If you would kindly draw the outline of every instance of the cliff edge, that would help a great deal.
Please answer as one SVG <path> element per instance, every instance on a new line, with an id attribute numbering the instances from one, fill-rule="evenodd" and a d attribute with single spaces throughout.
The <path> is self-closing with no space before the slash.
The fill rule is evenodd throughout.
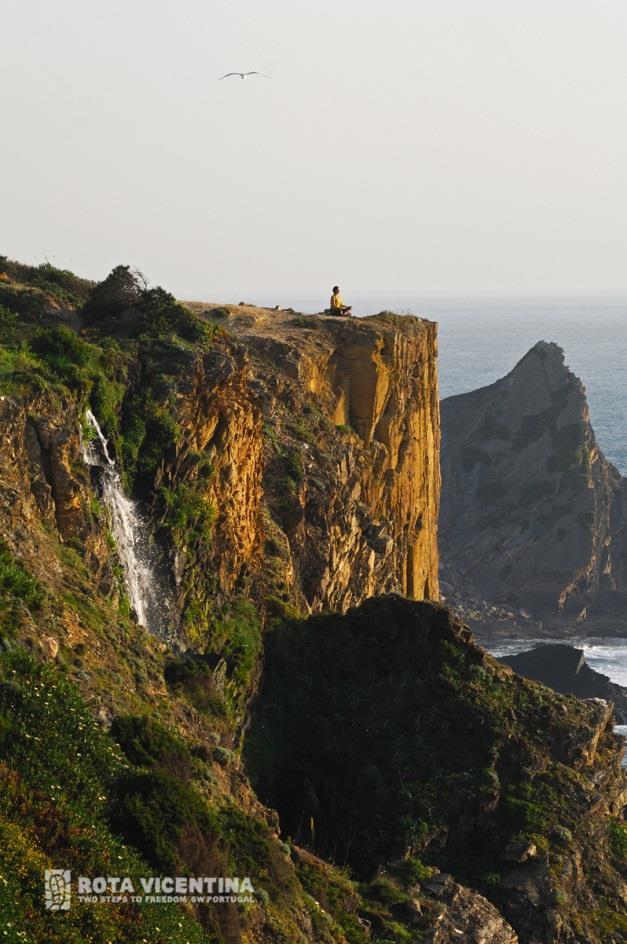
<path id="1" fill-rule="evenodd" d="M 343 610 L 373 594 L 395 590 L 417 599 L 438 599 L 439 425 L 436 325 L 422 319 L 384 314 L 362 319 L 310 316 L 246 306 L 212 307 L 192 305 L 199 315 L 228 332 L 238 343 L 231 348 L 245 378 L 245 396 L 261 419 L 259 466 L 260 491 L 236 502 L 233 532 L 258 532 L 264 558 L 263 580 L 273 596 L 312 612 L 330 608 Z M 229 457 L 235 474 L 248 459 L 235 452 Z M 195 435 L 199 427 L 197 412 L 192 426 Z M 217 495 L 217 507 L 226 507 Z"/>

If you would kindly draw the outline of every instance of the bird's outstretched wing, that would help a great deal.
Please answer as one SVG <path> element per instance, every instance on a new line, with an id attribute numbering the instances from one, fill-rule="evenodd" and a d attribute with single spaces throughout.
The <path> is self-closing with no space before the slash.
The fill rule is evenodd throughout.
<path id="1" fill-rule="evenodd" d="M 253 71 L 245 73 L 245 75 L 254 75 L 267 78 L 271 78 L 271 76 L 261 73 L 257 71 Z"/>
<path id="2" fill-rule="evenodd" d="M 231 72 L 224 75 L 218 79 L 220 81 L 228 77 L 233 76 L 241 76 L 242 74 L 243 73 L 235 72 Z"/>

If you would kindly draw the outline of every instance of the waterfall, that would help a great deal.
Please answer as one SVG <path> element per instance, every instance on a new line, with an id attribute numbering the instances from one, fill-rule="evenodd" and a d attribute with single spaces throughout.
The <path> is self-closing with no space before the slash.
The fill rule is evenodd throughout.
<path id="1" fill-rule="evenodd" d="M 103 502 L 109 517 L 111 532 L 115 541 L 131 606 L 139 623 L 162 638 L 167 636 L 170 622 L 170 602 L 158 575 L 158 556 L 151 540 L 151 530 L 136 502 L 125 496 L 119 471 L 109 452 L 108 443 L 94 414 L 88 409 L 85 418 L 95 434 L 92 440 L 83 442 L 83 457 L 86 464 L 99 470 L 99 478 Z"/>

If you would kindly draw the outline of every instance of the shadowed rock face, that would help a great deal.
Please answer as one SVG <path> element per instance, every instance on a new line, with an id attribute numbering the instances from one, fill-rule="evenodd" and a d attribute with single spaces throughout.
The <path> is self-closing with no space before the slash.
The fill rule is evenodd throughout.
<path id="1" fill-rule="evenodd" d="M 549 620 L 562 616 L 573 622 L 602 616 L 623 624 L 627 593 L 625 523 L 625 481 L 599 449 L 590 422 L 584 387 L 564 363 L 564 352 L 554 343 L 538 342 L 504 379 L 471 393 L 445 399 L 442 404 L 442 460 L 443 490 L 440 522 L 444 580 L 450 584 L 453 597 L 462 587 L 491 603 L 527 609 L 538 618 Z"/>
<path id="2" fill-rule="evenodd" d="M 262 799 L 277 808 L 284 832 L 323 856 L 353 867 L 364 879 L 410 855 L 447 872 L 493 901 L 508 925 L 484 911 L 477 918 L 485 936 L 470 934 L 472 903 L 468 901 L 457 910 L 468 940 L 515 941 L 512 927 L 523 944 L 606 942 L 583 912 L 597 907 L 589 889 L 603 886 L 609 901 L 622 886 L 603 847 L 608 813 L 619 808 L 624 781 L 620 768 L 621 745 L 612 731 L 610 707 L 602 702 L 567 698 L 519 677 L 475 646 L 466 627 L 441 606 L 388 596 L 372 599 L 342 616 L 331 614 L 285 625 L 267 637 L 265 681 L 244 751 Z M 423 883 L 428 893 L 450 900 L 435 878 Z M 453 941 L 444 932 L 433 941 Z M 494 921 L 492 938 L 485 930 Z"/>
<path id="3" fill-rule="evenodd" d="M 565 645 L 553 645 L 547 644 L 537 646 L 532 650 L 500 659 L 503 663 L 509 666 L 519 674 L 547 685 L 556 691 L 566 694 L 573 694 L 581 698 L 600 698 L 613 703 L 618 723 L 627 724 L 627 689 L 610 681 L 607 676 L 594 670 L 586 663 L 583 650 Z"/>

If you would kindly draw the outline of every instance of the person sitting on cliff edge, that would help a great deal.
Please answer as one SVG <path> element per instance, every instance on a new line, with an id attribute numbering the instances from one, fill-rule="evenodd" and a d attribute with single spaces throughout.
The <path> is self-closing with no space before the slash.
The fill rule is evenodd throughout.
<path id="1" fill-rule="evenodd" d="M 330 301 L 330 311 L 332 315 L 347 316 L 351 316 L 352 310 L 352 306 L 347 306 L 345 305 L 341 296 L 339 286 L 333 286 L 332 295 Z"/>

